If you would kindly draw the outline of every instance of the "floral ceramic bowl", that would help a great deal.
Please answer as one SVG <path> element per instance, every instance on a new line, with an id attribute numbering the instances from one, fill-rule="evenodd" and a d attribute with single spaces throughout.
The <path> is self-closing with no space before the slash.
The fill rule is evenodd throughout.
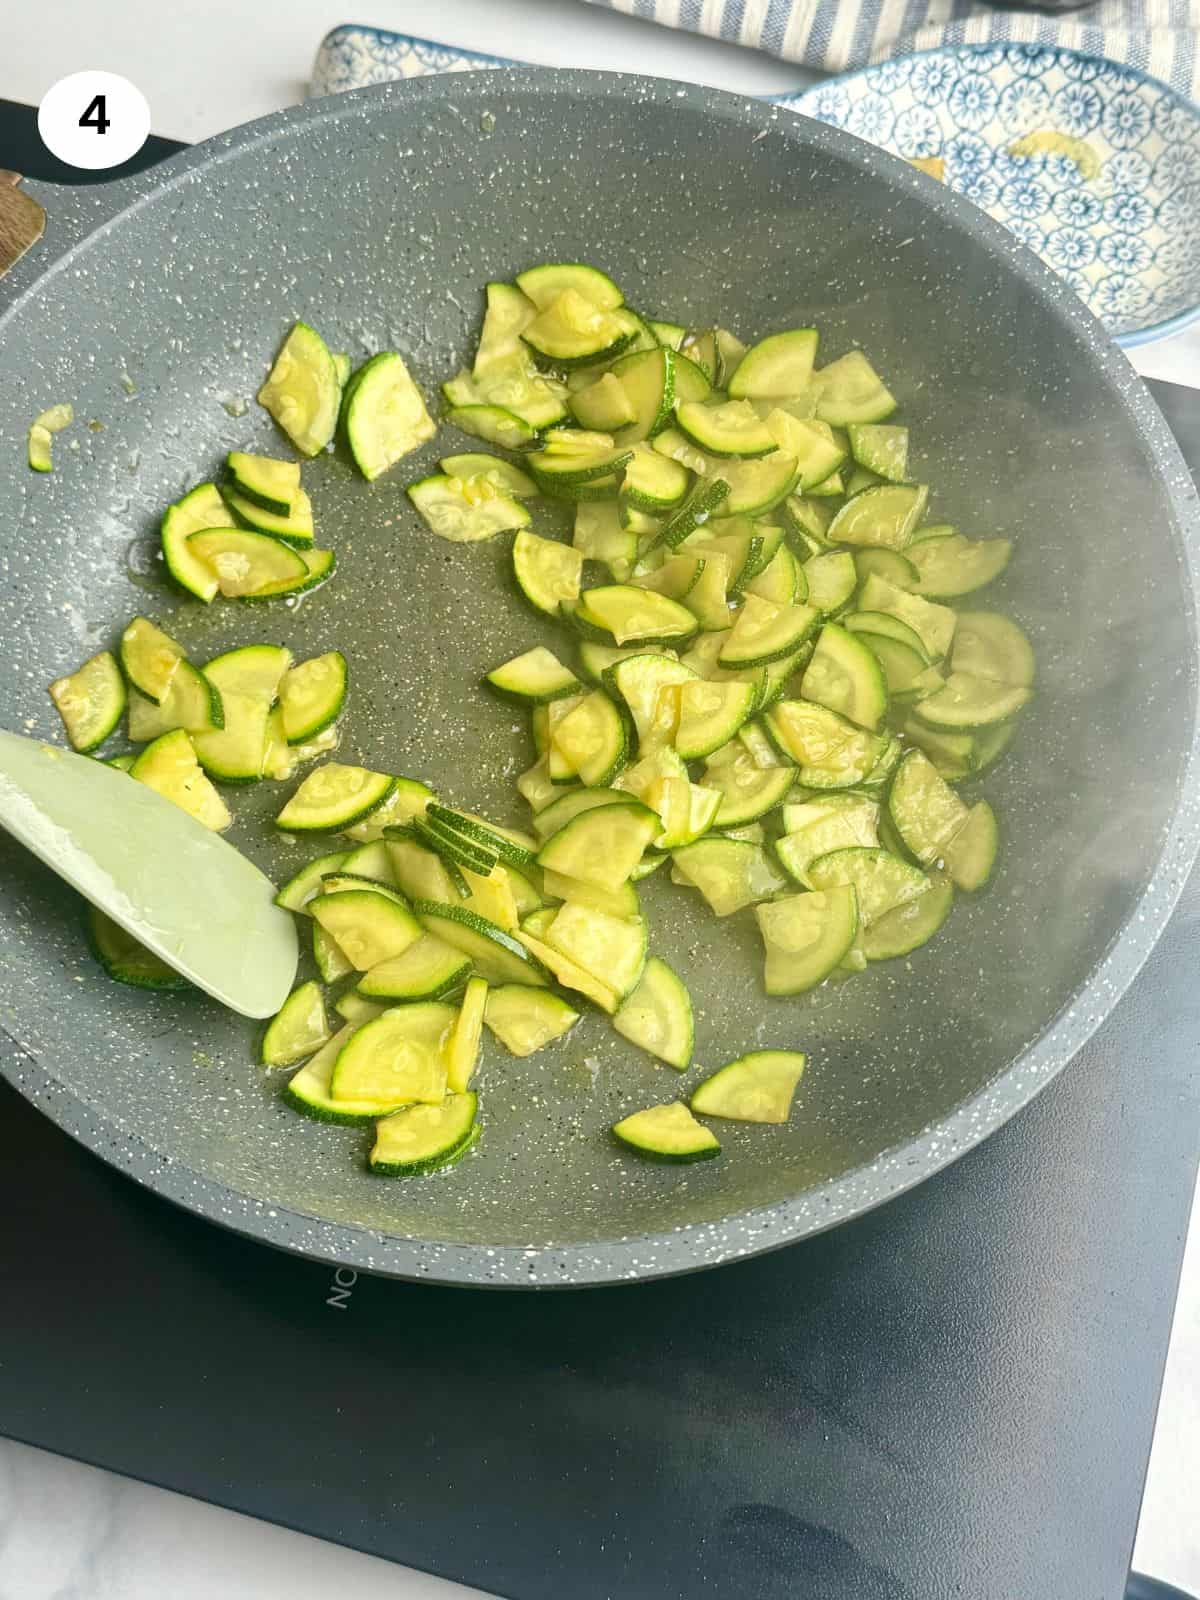
<path id="1" fill-rule="evenodd" d="M 848 131 L 919 165 L 998 219 L 1070 284 L 1126 348 L 1174 333 L 1200 316 L 1200 113 L 1164 84 L 1135 70 L 1055 46 L 1009 44 L 942 48 L 881 63 L 782 100 L 792 108 Z"/>

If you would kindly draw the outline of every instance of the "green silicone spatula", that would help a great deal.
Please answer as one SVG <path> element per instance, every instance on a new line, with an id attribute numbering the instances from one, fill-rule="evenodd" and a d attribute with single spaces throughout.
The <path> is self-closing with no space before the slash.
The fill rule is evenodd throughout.
<path id="1" fill-rule="evenodd" d="M 297 939 L 292 918 L 273 903 L 274 885 L 232 846 L 155 791 L 96 760 L 0 730 L 0 825 L 119 925 L 194 984 L 236 1012 L 258 1019 L 275 1014 L 291 989 L 297 963 Z"/>

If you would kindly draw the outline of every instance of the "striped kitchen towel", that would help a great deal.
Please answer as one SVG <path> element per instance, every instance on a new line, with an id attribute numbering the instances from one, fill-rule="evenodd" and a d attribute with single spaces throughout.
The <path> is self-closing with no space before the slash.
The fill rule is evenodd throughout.
<path id="1" fill-rule="evenodd" d="M 1004 42 L 1056 44 L 1133 67 L 1163 80 L 1185 97 L 1200 101 L 1200 0 L 1101 0 L 1078 11 L 1055 15 L 1023 10 L 996 9 L 973 0 L 588 0 L 612 10 L 751 47 L 821 70 L 837 72 L 945 44 Z"/>

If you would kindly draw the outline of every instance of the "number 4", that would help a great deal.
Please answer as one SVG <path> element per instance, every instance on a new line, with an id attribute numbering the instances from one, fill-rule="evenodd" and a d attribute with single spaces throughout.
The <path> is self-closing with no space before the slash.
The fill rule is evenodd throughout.
<path id="1" fill-rule="evenodd" d="M 101 135 L 105 134 L 111 125 L 111 120 L 106 113 L 106 94 L 97 94 L 92 100 L 82 115 L 79 119 L 79 127 L 92 127 Z"/>

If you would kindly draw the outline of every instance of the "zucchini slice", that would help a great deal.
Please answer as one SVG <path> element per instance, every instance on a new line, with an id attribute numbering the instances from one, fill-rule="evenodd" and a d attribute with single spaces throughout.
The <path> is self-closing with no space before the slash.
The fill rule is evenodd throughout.
<path id="1" fill-rule="evenodd" d="M 557 617 L 564 602 L 574 604 L 579 598 L 582 575 L 583 556 L 578 550 L 552 539 L 546 539 L 522 529 L 514 539 L 512 551 L 513 573 L 519 589 L 534 607 L 545 614 Z"/>
<path id="2" fill-rule="evenodd" d="M 212 831 L 224 831 L 234 820 L 224 802 L 201 768 L 189 736 L 180 729 L 163 734 L 144 748 L 130 769 L 130 775 L 162 795 Z"/>
<path id="3" fill-rule="evenodd" d="M 890 820 L 905 848 L 914 859 L 924 865 L 931 865 L 943 856 L 947 845 L 968 819 L 967 808 L 936 770 L 928 756 L 918 749 L 905 754 L 897 767 L 888 796 L 888 812 Z"/>
<path id="4" fill-rule="evenodd" d="M 342 1047 L 334 1063 L 330 1085 L 333 1100 L 378 1101 L 397 1107 L 415 1102 L 438 1106 L 445 1096 L 447 1077 L 446 1048 L 458 1018 L 455 1008 L 435 1001 L 392 1008 L 358 1028 Z"/>
<path id="5" fill-rule="evenodd" d="M 387 890 L 385 886 L 364 881 L 360 887 L 337 887 L 337 880 L 308 903 L 308 912 L 332 938 L 357 971 L 365 972 L 401 954 L 421 937 L 421 928 L 400 896 Z"/>
<path id="6" fill-rule="evenodd" d="M 806 605 L 779 606 L 753 595 L 748 597 L 738 614 L 732 630 L 722 646 L 717 660 L 722 667 L 733 670 L 764 664 L 793 656 L 819 624 L 820 614 L 814 606 Z"/>
<path id="7" fill-rule="evenodd" d="M 586 695 L 553 728 L 551 735 L 551 767 L 553 771 L 555 753 L 565 762 L 569 770 L 590 786 L 607 786 L 626 763 L 628 748 L 626 722 L 618 708 L 601 689 L 597 689 Z"/>
<path id="8" fill-rule="evenodd" d="M 873 572 L 863 584 L 858 603 L 860 610 L 887 613 L 907 623 L 918 636 L 931 662 L 938 663 L 948 654 L 954 637 L 957 619 L 954 610 L 905 592 Z"/>
<path id="9" fill-rule="evenodd" d="M 692 783 L 688 777 L 669 774 L 657 778 L 649 784 L 645 794 L 646 803 L 658 811 L 662 824 L 661 832 L 654 845 L 657 850 L 666 851 L 688 844 L 699 838 L 712 827 L 723 798 L 719 790 Z"/>
<path id="10" fill-rule="evenodd" d="M 858 584 L 859 577 L 854 558 L 846 551 L 815 555 L 803 563 L 802 570 L 807 586 L 807 603 L 826 616 L 835 615 L 849 603 Z"/>
<path id="11" fill-rule="evenodd" d="M 427 930 L 471 959 L 479 973 L 490 983 L 519 983 L 538 986 L 547 982 L 544 969 L 518 938 L 477 913 L 459 905 L 415 901 L 412 909 Z"/>
<path id="12" fill-rule="evenodd" d="M 336 569 L 336 556 L 331 550 L 306 549 L 297 547 L 295 553 L 300 556 L 305 568 L 303 576 L 293 576 L 264 584 L 250 592 L 236 597 L 243 601 L 254 602 L 309 593 L 322 585 L 332 577 Z"/>
<path id="13" fill-rule="evenodd" d="M 764 425 L 779 448 L 795 457 L 797 462 L 796 488 L 803 493 L 825 492 L 818 487 L 828 483 L 846 459 L 846 450 L 835 438 L 828 424 L 810 419 L 797 418 L 788 411 L 776 407 L 768 412 Z"/>
<path id="14" fill-rule="evenodd" d="M 247 500 L 283 517 L 289 516 L 301 489 L 300 466 L 296 463 L 235 450 L 228 453 L 226 463 L 230 479 L 237 492 Z"/>
<path id="15" fill-rule="evenodd" d="M 540 843 L 549 838 L 576 816 L 592 809 L 612 805 L 634 805 L 639 803 L 637 796 L 614 787 L 595 789 L 580 788 L 561 795 L 541 810 L 533 820 L 533 829 Z"/>
<path id="16" fill-rule="evenodd" d="M 517 275 L 516 286 L 537 311 L 543 310 L 568 289 L 596 307 L 612 310 L 624 305 L 623 294 L 615 282 L 598 268 L 579 262 L 543 263 Z M 489 285 L 489 311 L 491 307 L 490 291 L 495 286 Z"/>
<path id="17" fill-rule="evenodd" d="M 689 1104 L 693 1112 L 706 1116 L 759 1123 L 787 1123 L 795 1091 L 807 1063 L 806 1055 L 797 1051 L 761 1050 L 749 1053 L 728 1064 L 706 1078 L 692 1093 Z"/>
<path id="18" fill-rule="evenodd" d="M 406 827 L 404 838 L 389 835 L 386 846 L 397 886 L 410 901 L 452 902 L 460 898 L 455 883 L 447 866 L 435 852 L 425 848 L 408 835 Z M 470 892 L 463 879 L 463 899 Z"/>
<path id="19" fill-rule="evenodd" d="M 822 800 L 784 808 L 790 814 L 784 822 L 788 832 L 774 844 L 776 857 L 789 875 L 807 889 L 820 887 L 808 874 L 813 861 L 833 852 L 858 847 L 876 847 L 881 843 L 878 835 L 879 809 L 874 802 L 856 797 L 833 794 Z"/>
<path id="20" fill-rule="evenodd" d="M 362 1025 L 348 1022 L 288 1082 L 283 1091 L 283 1097 L 286 1103 L 316 1120 L 335 1124 L 358 1125 L 387 1115 L 401 1108 L 396 1103 L 369 1098 L 357 1102 L 344 1098 L 335 1098 L 331 1091 L 331 1080 L 334 1066 L 342 1050 Z"/>
<path id="21" fill-rule="evenodd" d="M 722 1147 L 714 1134 L 696 1120 L 683 1102 L 674 1102 L 633 1113 L 613 1125 L 612 1132 L 618 1142 L 642 1156 L 669 1163 L 688 1163 L 718 1156 Z"/>
<path id="22" fill-rule="evenodd" d="M 148 742 L 163 733 L 178 728 L 197 736 L 224 727 L 224 710 L 222 697 L 218 687 L 188 661 L 181 660 L 169 689 L 159 706 L 137 693 L 128 700 L 128 733 L 131 741 L 137 743 Z"/>
<path id="23" fill-rule="evenodd" d="M 658 957 L 649 957 L 637 985 L 627 996 L 613 1016 L 613 1026 L 618 1033 L 642 1050 L 680 1071 L 686 1071 L 691 1063 L 694 1046 L 694 1024 L 692 1003 L 687 988 L 669 965 Z"/>
<path id="24" fill-rule="evenodd" d="M 806 603 L 807 599 L 807 580 L 797 560 L 787 545 L 781 544 L 764 568 L 745 584 L 745 593 L 755 595 L 772 603 L 783 606 Z"/>
<path id="25" fill-rule="evenodd" d="M 448 1074 L 447 1085 L 449 1091 L 457 1094 L 465 1091 L 478 1065 L 489 985 L 478 976 L 469 978 L 462 998 L 457 1021 L 447 1047 Z"/>
<path id="26" fill-rule="evenodd" d="M 859 924 L 855 890 L 851 884 L 824 891 L 785 897 L 755 906 L 755 915 L 765 947 L 764 985 L 769 995 L 804 993 L 820 984 L 838 967 L 854 944 Z"/>
<path id="27" fill-rule="evenodd" d="M 801 681 L 801 695 L 838 713 L 859 726 L 875 732 L 885 717 L 888 705 L 887 685 L 879 662 L 868 646 L 852 633 L 832 623 L 825 623 Z"/>
<path id="28" fill-rule="evenodd" d="M 846 429 L 851 451 L 856 462 L 867 471 L 890 482 L 900 483 L 907 479 L 909 432 L 906 427 L 887 424 L 851 422 Z"/>
<path id="29" fill-rule="evenodd" d="M 975 892 L 985 887 L 993 871 L 998 851 L 998 827 L 994 812 L 988 802 L 980 800 L 971 807 L 964 823 L 945 845 L 943 855 L 946 869 L 957 888 L 969 892 Z"/>
<path id="30" fill-rule="evenodd" d="M 290 652 L 281 646 L 257 645 L 231 651 L 208 662 L 203 674 L 220 692 L 223 711 L 222 727 L 194 737 L 196 752 L 205 769 L 225 782 L 254 782 L 263 776 L 268 740 L 270 710 L 282 678 L 291 663 Z"/>
<path id="31" fill-rule="evenodd" d="M 478 1140 L 477 1095 L 468 1092 L 448 1095 L 438 1104 L 414 1105 L 377 1121 L 375 1140 L 368 1156 L 369 1171 L 380 1176 L 414 1176 L 437 1171 L 460 1160 Z"/>
<path id="32" fill-rule="evenodd" d="M 541 847 L 538 857 L 539 864 L 564 875 L 613 891 L 619 890 L 629 879 L 643 852 L 658 836 L 662 828 L 661 818 L 652 808 L 631 798 L 624 805 L 603 804 L 578 813 L 555 831 Z"/>
<path id="33" fill-rule="evenodd" d="M 640 901 L 631 881 L 614 892 L 547 870 L 542 873 L 542 880 L 547 898 L 564 901 L 606 912 L 610 915 L 625 920 L 637 919 L 641 914 Z M 544 925 L 542 934 L 533 929 L 539 938 L 544 936 L 544 928 L 549 926 L 548 920 Z M 558 908 L 550 908 L 556 915 Z"/>
<path id="34" fill-rule="evenodd" d="M 414 819 L 423 815 L 434 793 L 424 784 L 410 778 L 398 777 L 393 780 L 394 785 L 383 801 L 366 815 L 341 829 L 351 838 L 363 842 L 370 842 L 387 836 L 391 828 L 405 825 Z"/>
<path id="35" fill-rule="evenodd" d="M 699 481 L 690 496 L 661 526 L 655 538 L 654 545 L 663 545 L 672 550 L 676 549 L 710 521 L 719 507 L 723 507 L 729 496 L 730 488 L 726 475 L 719 475 Z"/>
<path id="36" fill-rule="evenodd" d="M 312 949 L 314 961 L 324 983 L 334 983 L 356 970 L 330 934 L 318 923 L 312 922 Z"/>
<path id="37" fill-rule="evenodd" d="M 332 1037 L 319 985 L 310 979 L 293 990 L 265 1031 L 260 1052 L 261 1063 L 268 1067 L 285 1067 L 311 1056 Z"/>
<path id="38" fill-rule="evenodd" d="M 917 570 L 917 583 L 914 587 L 915 594 L 925 595 L 926 600 L 953 600 L 960 595 L 971 594 L 998 577 L 1010 562 L 1013 549 L 1010 539 L 964 539 L 961 533 L 951 533 L 947 539 L 927 539 L 909 548 L 909 559 Z"/>
<path id="39" fill-rule="evenodd" d="M 488 1029 L 514 1056 L 527 1057 L 570 1031 L 580 1019 L 580 1014 L 559 997 L 547 989 L 507 983 L 491 989 L 487 994 L 484 1016 Z"/>
<path id="40" fill-rule="evenodd" d="M 576 420 L 583 429 L 600 431 L 610 434 L 633 423 L 637 416 L 632 400 L 618 378 L 610 370 L 570 396 L 568 404 Z"/>
<path id="41" fill-rule="evenodd" d="M 523 355 L 519 335 L 536 314 L 538 307 L 517 287 L 506 282 L 492 281 L 485 286 L 485 313 L 472 370 L 473 377 L 480 381 L 498 367 L 504 368 Z"/>
<path id="42" fill-rule="evenodd" d="M 703 402 L 684 401 L 676 409 L 676 425 L 686 438 L 709 456 L 748 459 L 766 456 L 777 450 L 780 446 L 772 433 L 747 400 L 731 400 L 714 406 Z"/>
<path id="43" fill-rule="evenodd" d="M 235 488 L 226 487 L 225 500 L 239 523 L 252 530 L 267 534 L 300 550 L 312 546 L 315 536 L 311 502 L 307 494 L 300 489 L 289 511 L 282 513 L 275 512 L 250 499 Z"/>
<path id="44" fill-rule="evenodd" d="M 270 589 L 274 592 L 293 592 L 310 577 L 310 569 L 299 552 L 269 535 L 249 529 L 219 528 L 201 531 L 188 536 L 187 549 L 215 575 L 217 585 L 223 595 L 236 598 L 260 593 Z"/>
<path id="45" fill-rule="evenodd" d="M 994 612 L 965 611 L 958 614 L 950 665 L 955 671 L 1023 688 L 1032 688 L 1035 676 L 1035 661 L 1033 649 L 1023 632 L 1005 616 Z"/>
<path id="46" fill-rule="evenodd" d="M 619 993 L 603 980 L 588 972 L 563 953 L 533 932 L 530 926 L 520 929 L 518 937 L 531 956 L 550 972 L 561 986 L 573 989 L 586 996 L 609 1015 L 616 1011 L 621 999 Z M 540 913 L 528 922 L 540 928 L 543 919 Z"/>
<path id="47" fill-rule="evenodd" d="M 531 519 L 528 511 L 522 502 L 496 489 L 487 481 L 467 480 L 436 473 L 410 485 L 405 493 L 429 528 L 437 535 L 451 542 L 477 542 L 491 538 L 502 532 L 527 528 Z"/>
<path id="48" fill-rule="evenodd" d="M 835 516 L 828 530 L 830 543 L 880 547 L 902 551 L 909 545 L 912 533 L 924 512 L 928 499 L 928 489 L 925 485 L 881 484 L 854 494 Z"/>
<path id="49" fill-rule="evenodd" d="M 347 829 L 380 809 L 396 790 L 399 779 L 359 767 L 329 762 L 308 775 L 276 817 L 275 824 L 283 832 L 329 832 Z"/>
<path id="50" fill-rule="evenodd" d="M 219 593 L 217 577 L 212 568 L 186 543 L 192 533 L 214 528 L 236 526 L 235 519 L 215 485 L 204 482 L 168 508 L 162 519 L 160 537 L 164 562 L 171 577 L 178 586 L 207 604 Z"/>
<path id="51" fill-rule="evenodd" d="M 110 652 L 103 651 L 90 658 L 74 673 L 56 680 L 49 685 L 49 694 L 62 720 L 65 730 L 74 749 L 82 753 L 88 753 L 98 748 L 117 727 L 127 702 L 125 683 L 116 659 Z"/>
<path id="52" fill-rule="evenodd" d="M 539 493 L 538 487 L 529 476 L 503 458 L 485 453 L 469 452 L 442 458 L 439 464 L 444 474 L 478 486 L 478 481 L 483 480 L 502 493 L 519 499 L 536 498 Z"/>
<path id="53" fill-rule="evenodd" d="M 434 436 L 437 430 L 422 396 L 399 353 L 383 352 L 373 356 L 358 370 L 346 392 L 342 420 L 351 454 L 363 477 L 374 481 L 400 459 Z"/>
<path id="54" fill-rule="evenodd" d="M 704 775 L 704 786 L 719 791 L 722 798 L 713 821 L 713 827 L 724 828 L 739 827 L 766 815 L 782 802 L 796 780 L 794 767 L 760 768 L 744 748 L 738 745 L 733 759 L 716 762 L 719 751 L 709 758 Z"/>
<path id="55" fill-rule="evenodd" d="M 660 347 L 652 349 L 635 349 L 615 362 L 609 374 L 620 386 L 632 414 L 628 422 L 619 428 L 619 437 L 623 446 L 646 440 L 662 430 L 669 422 L 677 399 L 676 378 L 679 364 L 672 350 Z"/>
<path id="56" fill-rule="evenodd" d="M 559 909 L 544 936 L 545 942 L 587 972 L 623 996 L 631 992 L 640 979 L 647 957 L 647 928 L 643 917 L 620 918 L 596 907 L 568 901 Z"/>
<path id="57" fill-rule="evenodd" d="M 930 887 L 922 894 L 880 917 L 862 933 L 862 950 L 868 961 L 879 961 L 904 956 L 928 942 L 944 923 L 953 905 L 954 887 L 950 878 L 937 875 L 930 878 Z"/>
<path id="58" fill-rule="evenodd" d="M 275 903 L 284 909 L 299 913 L 307 913 L 308 902 L 317 894 L 322 892 L 322 878 L 340 870 L 351 852 L 335 852 L 320 856 L 303 867 L 279 889 L 275 897 Z"/>
<path id="59" fill-rule="evenodd" d="M 578 429 L 553 429 L 546 432 L 542 448 L 527 455 L 525 463 L 538 486 L 552 493 L 571 490 L 607 480 L 627 463 L 632 452 L 628 446 L 616 446 L 611 434 Z"/>
<path id="60" fill-rule="evenodd" d="M 793 399 L 803 395 L 810 386 L 818 344 L 818 332 L 811 328 L 790 330 L 769 336 L 750 348 L 741 359 L 729 380 L 728 389 L 731 396 L 755 399 Z"/>
<path id="61" fill-rule="evenodd" d="M 440 999 L 463 985 L 472 970 L 470 960 L 463 953 L 431 934 L 425 933 L 401 952 L 368 969 L 357 985 L 357 993 L 367 999 L 409 1003 Z"/>
<path id="62" fill-rule="evenodd" d="M 315 456 L 332 441 L 336 427 L 342 396 L 336 365 L 325 343 L 312 327 L 303 322 L 297 322 L 286 337 L 270 373 L 257 398 L 303 455 Z"/>
<path id="63" fill-rule="evenodd" d="M 652 653 L 630 655 L 605 670 L 604 682 L 627 707 L 635 728 L 640 749 L 647 751 L 656 745 L 673 741 L 677 732 L 680 704 L 678 695 L 673 692 L 697 680 L 694 672 L 680 661 Z"/>
<path id="64" fill-rule="evenodd" d="M 673 878 L 697 889 L 717 917 L 724 917 L 769 898 L 785 888 L 786 880 L 773 865 L 761 844 L 722 835 L 710 835 L 672 852 Z"/>
<path id="65" fill-rule="evenodd" d="M 278 689 L 285 737 L 289 745 L 303 744 L 331 725 L 341 715 L 347 690 L 347 663 L 341 652 L 335 650 L 309 659 L 286 671 L 280 680 Z"/>
<path id="66" fill-rule="evenodd" d="M 855 890 L 860 921 L 867 930 L 879 918 L 925 893 L 929 886 L 924 873 L 900 858 L 879 847 L 853 846 L 834 850 L 811 861 L 807 868 L 808 880 L 817 891 L 827 891 L 840 886 L 851 885 Z"/>
<path id="67" fill-rule="evenodd" d="M 180 663 L 186 658 L 183 647 L 145 617 L 137 616 L 122 631 L 119 648 L 120 664 L 126 678 L 133 689 L 155 705 L 161 705 L 169 690 Z"/>
<path id="68" fill-rule="evenodd" d="M 622 499 L 631 505 L 649 513 L 658 514 L 671 510 L 680 505 L 686 496 L 691 479 L 687 468 L 643 445 L 634 451 L 626 467 L 621 491 Z"/>
<path id="69" fill-rule="evenodd" d="M 817 392 L 817 416 L 833 426 L 846 427 L 854 423 L 871 423 L 885 421 L 896 409 L 896 401 L 862 352 L 856 350 L 848 353 L 813 374 L 813 382 Z"/>
<path id="70" fill-rule="evenodd" d="M 498 405 L 487 403 L 472 403 L 451 408 L 446 415 L 446 422 L 463 432 L 499 447 L 516 451 L 527 449 L 537 442 L 537 431 L 530 423 L 514 412 Z"/>
<path id="71" fill-rule="evenodd" d="M 1008 721 L 1027 704 L 1033 691 L 1026 687 L 1001 683 L 993 678 L 985 678 L 954 669 L 946 677 L 943 686 L 920 701 L 916 713 L 919 720 L 939 730 L 952 731 L 981 728 Z"/>
<path id="72" fill-rule="evenodd" d="M 363 999 L 353 990 L 346 990 L 334 1004 L 334 1008 L 345 1021 L 360 1024 L 373 1019 L 381 1014 L 388 1008 L 382 1004 L 377 1004 Z"/>
<path id="73" fill-rule="evenodd" d="M 678 697 L 678 722 L 673 741 L 677 753 L 686 761 L 701 759 L 710 755 L 734 737 L 753 714 L 758 699 L 754 684 L 734 681 L 707 681 L 694 679 L 681 684 Z"/>
<path id="74" fill-rule="evenodd" d="M 980 734 L 944 732 L 925 725 L 913 714 L 908 717 L 903 726 L 904 737 L 908 743 L 925 753 L 938 774 L 948 783 L 960 781 L 975 771 L 977 739 L 986 735 L 989 730 L 980 730 Z"/>
<path id="75" fill-rule="evenodd" d="M 590 589 L 581 596 L 574 612 L 575 622 L 585 629 L 590 629 L 619 645 L 687 642 L 697 631 L 696 619 L 685 606 L 663 595 L 631 585 L 609 585 Z"/>
<path id="76" fill-rule="evenodd" d="M 89 943 L 96 959 L 108 976 L 115 981 L 141 989 L 168 992 L 185 990 L 191 987 L 187 980 L 96 907 L 88 905 L 86 909 L 86 924 Z"/>
<path id="77" fill-rule="evenodd" d="M 828 708 L 805 700 L 781 700 L 766 713 L 765 722 L 769 734 L 781 751 L 797 764 L 796 781 L 806 788 L 835 789 L 851 787 L 863 783 L 869 776 L 883 752 L 884 743 L 878 736 L 858 727 Z"/>
<path id="78" fill-rule="evenodd" d="M 624 525 L 617 504 L 611 501 L 583 501 L 576 506 L 573 533 L 573 545 L 583 559 L 604 562 L 615 582 L 625 582 L 632 573 L 637 556 L 638 536 L 633 529 Z"/>
<path id="79" fill-rule="evenodd" d="M 543 303 L 536 316 L 523 330 L 520 337 L 538 359 L 553 368 L 567 369 L 610 361 L 635 340 L 641 327 L 637 320 L 620 309 L 607 308 L 587 298 L 573 286 L 568 286 Z"/>
<path id="80" fill-rule="evenodd" d="M 426 812 L 428 820 L 442 832 L 449 831 L 509 866 L 522 870 L 528 869 L 535 861 L 536 849 L 529 835 L 494 825 L 468 813 L 461 812 L 432 802 Z"/>
<path id="81" fill-rule="evenodd" d="M 579 679 L 545 646 L 537 646 L 512 659 L 488 673 L 484 680 L 497 694 L 518 704 L 536 706 L 577 694 L 581 687 Z"/>

